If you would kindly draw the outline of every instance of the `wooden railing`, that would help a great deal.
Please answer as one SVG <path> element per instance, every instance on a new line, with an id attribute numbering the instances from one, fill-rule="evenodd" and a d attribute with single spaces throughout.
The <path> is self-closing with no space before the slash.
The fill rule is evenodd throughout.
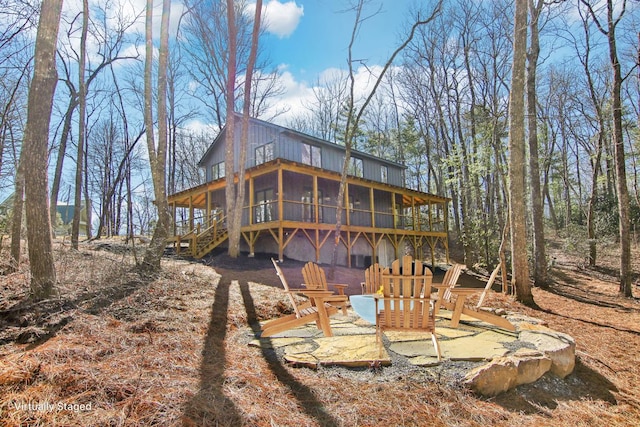
<path id="1" fill-rule="evenodd" d="M 203 230 L 199 222 L 193 229 L 189 229 L 184 235 L 177 232 L 173 239 L 176 243 L 177 253 L 180 254 L 182 242 L 188 242 L 188 250 L 190 255 L 196 258 L 201 258 L 228 238 L 228 232 L 225 226 L 226 216 L 219 216 L 210 226 Z M 178 230 L 185 227 L 177 227 Z"/>

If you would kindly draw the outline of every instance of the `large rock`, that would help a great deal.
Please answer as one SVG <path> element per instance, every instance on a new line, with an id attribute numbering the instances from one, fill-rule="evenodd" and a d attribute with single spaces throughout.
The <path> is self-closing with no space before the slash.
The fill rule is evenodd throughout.
<path id="1" fill-rule="evenodd" d="M 465 384 L 471 388 L 475 392 L 484 396 L 495 396 L 510 389 L 513 385 L 517 376 L 517 369 L 514 362 L 507 357 L 500 357 L 490 363 L 474 369 L 467 374 L 465 378 Z"/>
<path id="2" fill-rule="evenodd" d="M 551 366 L 551 359 L 541 352 L 532 350 L 522 349 L 512 355 L 498 358 L 487 364 L 470 371 L 465 378 L 465 382 L 473 391 L 484 396 L 494 396 L 522 384 L 532 383 L 537 380 L 549 370 Z"/>
<path id="3" fill-rule="evenodd" d="M 552 367 L 552 360 L 542 352 L 534 350 L 524 349 L 520 349 L 512 356 L 518 370 L 515 386 L 532 383 L 536 381 L 546 373 Z"/>
<path id="4" fill-rule="evenodd" d="M 550 370 L 554 374 L 563 379 L 572 372 L 575 366 L 575 341 L 570 335 L 555 331 L 540 325 L 530 325 L 523 329 L 521 324 L 521 330 L 519 336 L 520 341 L 533 344 L 537 350 L 545 353 L 551 360 L 552 364 Z"/>

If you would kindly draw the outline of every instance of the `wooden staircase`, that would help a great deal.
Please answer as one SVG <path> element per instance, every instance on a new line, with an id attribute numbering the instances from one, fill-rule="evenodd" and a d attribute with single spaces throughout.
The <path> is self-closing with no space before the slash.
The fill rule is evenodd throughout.
<path id="1" fill-rule="evenodd" d="M 206 229 L 200 232 L 194 230 L 193 235 L 190 240 L 190 251 L 192 256 L 198 259 L 202 258 L 222 243 L 228 239 L 228 231 L 224 224 L 225 218 L 223 217 L 213 223 L 213 225 Z"/>

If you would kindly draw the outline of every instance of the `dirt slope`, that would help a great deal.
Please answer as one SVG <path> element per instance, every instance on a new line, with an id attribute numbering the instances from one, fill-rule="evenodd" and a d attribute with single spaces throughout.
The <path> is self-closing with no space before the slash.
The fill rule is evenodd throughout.
<path id="1" fill-rule="evenodd" d="M 272 351 L 247 346 L 259 320 L 275 317 L 288 310 L 278 279 L 266 258 L 231 260 L 222 255 L 200 264 L 168 257 L 159 277 L 142 277 L 134 271 L 130 252 L 117 244 L 87 245 L 78 253 L 61 246 L 56 253 L 60 296 L 34 305 L 27 300 L 28 276 L 26 269 L 0 278 L 0 425 L 115 425 L 326 426 L 452 425 L 461 426 L 534 426 L 583 425 L 631 426 L 640 425 L 640 402 L 638 356 L 640 349 L 640 302 L 617 296 L 615 248 L 609 248 L 598 269 L 586 269 L 581 260 L 557 251 L 552 273 L 553 285 L 547 290 L 533 289 L 539 311 L 523 307 L 505 295 L 493 294 L 488 303 L 508 307 L 548 321 L 549 327 L 572 335 L 577 341 L 578 361 L 575 373 L 563 380 L 548 375 L 534 385 L 524 386 L 493 399 L 480 399 L 470 394 L 455 377 L 444 376 L 438 368 L 407 372 L 393 368 L 350 370 L 342 368 L 301 369 L 288 366 Z M 337 269 L 334 281 L 350 284 L 349 292 L 358 293 L 362 271 Z M 298 283 L 301 264 L 289 260 L 283 264 L 289 283 Z M 640 266 L 633 266 L 637 278 Z"/>

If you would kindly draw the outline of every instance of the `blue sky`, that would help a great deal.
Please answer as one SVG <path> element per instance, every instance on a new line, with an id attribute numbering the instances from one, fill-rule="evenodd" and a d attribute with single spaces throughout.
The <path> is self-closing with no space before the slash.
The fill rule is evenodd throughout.
<path id="1" fill-rule="evenodd" d="M 280 82 L 285 91 L 278 101 L 277 108 L 286 107 L 289 112 L 274 119 L 283 125 L 295 115 L 304 111 L 303 105 L 309 103 L 314 97 L 313 91 L 319 80 L 347 69 L 348 47 L 356 13 L 348 10 L 352 0 L 263 0 L 265 29 L 268 33 L 261 40 L 262 47 L 274 66 L 278 67 L 281 74 Z M 364 61 L 366 67 L 356 63 L 356 93 L 365 93 L 373 82 L 370 71 L 377 72 L 398 46 L 407 28 L 407 17 L 416 0 L 371 0 L 366 6 L 364 15 L 373 16 L 362 25 L 356 41 L 353 54 L 355 59 Z"/>
<path id="2" fill-rule="evenodd" d="M 344 12 L 350 2 L 343 0 L 306 0 L 284 1 L 271 0 L 263 2 L 267 8 L 267 21 L 287 22 L 288 26 L 282 25 L 272 29 L 273 25 L 269 23 L 267 29 L 273 31 L 261 42 L 276 65 L 282 65 L 298 79 L 313 83 L 321 72 L 329 68 L 346 68 L 347 52 L 355 15 L 352 11 Z M 355 59 L 365 59 L 369 65 L 383 64 L 397 46 L 400 32 L 403 26 L 411 1 L 403 0 L 377 0 L 366 7 L 369 14 L 382 6 L 382 12 L 365 22 L 358 37 L 354 53 Z"/>
<path id="3" fill-rule="evenodd" d="M 266 33 L 260 42 L 273 67 L 278 67 L 280 83 L 284 91 L 278 102 L 277 108 L 287 108 L 289 112 L 276 120 L 282 124 L 304 109 L 303 105 L 313 99 L 315 86 L 323 76 L 335 75 L 338 69 L 347 70 L 347 51 L 356 13 L 347 10 L 354 0 L 263 0 L 263 23 Z M 364 9 L 367 16 L 380 9 L 379 13 L 369 19 L 362 25 L 354 50 L 354 59 L 364 60 L 365 64 L 375 71 L 377 65 L 384 64 L 390 55 L 397 47 L 407 26 L 407 18 L 412 5 L 428 3 L 425 0 L 370 0 Z M 124 10 L 130 17 L 142 16 L 128 31 L 144 34 L 144 9 L 147 3 L 143 0 L 126 0 Z M 356 73 L 356 92 L 365 93 L 367 85 L 371 83 L 370 73 L 362 66 Z M 172 25 L 175 29 L 184 8 L 183 0 L 173 0 L 171 13 Z M 75 16 L 81 9 L 81 0 L 64 0 L 68 16 Z M 161 1 L 154 0 L 154 34 L 159 34 Z M 195 129 L 205 128 L 210 125 L 197 118 L 188 124 Z M 248 13 L 253 14 L 254 3 L 249 3 Z M 69 42 L 77 45 L 78 41 L 76 37 Z M 133 45 L 129 47 L 132 53 L 137 49 Z"/>

